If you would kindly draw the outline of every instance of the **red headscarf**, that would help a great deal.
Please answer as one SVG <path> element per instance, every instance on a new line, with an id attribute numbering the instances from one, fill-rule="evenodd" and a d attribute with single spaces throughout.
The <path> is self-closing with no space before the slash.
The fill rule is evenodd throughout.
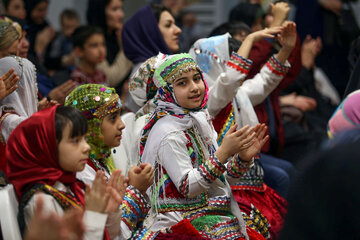
<path id="1" fill-rule="evenodd" d="M 29 188 L 38 183 L 43 183 L 52 186 L 58 180 L 69 187 L 81 203 L 84 204 L 84 194 L 82 190 L 83 183 L 75 179 L 75 172 L 65 172 L 60 168 L 58 160 L 58 148 L 56 139 L 55 124 L 55 116 L 57 105 L 40 111 L 34 114 L 29 118 L 18 125 L 16 129 L 11 134 L 6 145 L 6 157 L 7 161 L 6 172 L 7 177 L 10 183 L 14 185 L 19 201 L 23 195 Z"/>

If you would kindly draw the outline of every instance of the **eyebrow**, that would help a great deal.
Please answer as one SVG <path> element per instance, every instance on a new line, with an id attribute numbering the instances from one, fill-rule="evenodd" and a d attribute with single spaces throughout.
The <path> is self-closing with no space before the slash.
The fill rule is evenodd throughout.
<path id="1" fill-rule="evenodd" d="M 178 82 L 178 81 L 187 79 L 187 77 L 180 77 L 182 78 L 175 79 L 174 83 Z"/>

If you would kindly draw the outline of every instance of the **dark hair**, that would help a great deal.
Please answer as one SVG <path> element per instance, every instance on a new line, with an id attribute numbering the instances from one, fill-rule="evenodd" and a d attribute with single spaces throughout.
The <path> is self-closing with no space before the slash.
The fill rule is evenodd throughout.
<path id="1" fill-rule="evenodd" d="M 151 4 L 150 6 L 155 17 L 158 23 L 162 12 L 167 11 L 172 15 L 172 14 L 171 10 L 164 6 L 160 4 Z"/>
<path id="2" fill-rule="evenodd" d="M 79 20 L 79 17 L 76 11 L 72 9 L 65 9 L 61 12 L 60 17 L 60 21 L 62 22 L 64 18 L 73 19 Z"/>
<path id="3" fill-rule="evenodd" d="M 228 38 L 229 52 L 229 56 L 231 56 L 232 52 L 237 52 L 242 43 L 240 43 L 242 42 L 234 38 Z"/>
<path id="4" fill-rule="evenodd" d="M 10 3 L 12 0 L 3 0 L 2 2 L 5 9 L 6 10 L 8 10 L 8 7 Z"/>
<path id="5" fill-rule="evenodd" d="M 251 29 L 248 25 L 243 22 L 238 21 L 234 21 L 232 22 L 227 22 L 220 25 L 214 28 L 209 35 L 209 37 L 213 36 L 222 35 L 228 32 L 233 36 L 237 34 L 242 32 L 246 32 L 247 34 L 251 33 Z"/>
<path id="6" fill-rule="evenodd" d="M 230 22 L 235 21 L 240 21 L 246 23 L 249 27 L 253 27 L 252 26 L 259 17 L 263 17 L 264 13 L 263 12 L 260 4 L 240 3 L 233 8 L 230 13 L 229 20 Z"/>
<path id="7" fill-rule="evenodd" d="M 62 138 L 62 132 L 65 127 L 67 124 L 71 124 L 72 126 L 71 134 L 71 138 L 78 136 L 82 136 L 86 134 L 88 130 L 87 120 L 86 119 L 83 113 L 79 110 L 75 108 L 67 106 L 60 106 L 56 109 L 55 120 L 55 124 L 56 138 L 58 142 L 60 142 Z"/>
<path id="8" fill-rule="evenodd" d="M 72 36 L 73 46 L 83 48 L 87 40 L 92 36 L 96 34 L 99 34 L 104 35 L 103 31 L 98 27 L 94 26 L 79 26 L 74 32 Z"/>

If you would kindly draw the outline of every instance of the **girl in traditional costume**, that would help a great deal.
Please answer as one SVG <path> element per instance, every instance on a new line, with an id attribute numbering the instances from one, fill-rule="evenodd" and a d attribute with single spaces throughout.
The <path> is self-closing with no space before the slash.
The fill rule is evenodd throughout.
<path id="1" fill-rule="evenodd" d="M 106 187 L 104 175 L 99 172 L 91 189 L 87 186 L 87 192 L 84 196 L 84 184 L 76 179 L 75 173 L 84 169 L 90 148 L 85 139 L 85 135 L 87 131 L 87 125 L 82 113 L 73 108 L 53 106 L 38 112 L 20 124 L 10 136 L 6 148 L 7 167 L 6 172 L 9 182 L 14 185 L 17 196 L 20 201 L 19 208 L 19 222 L 22 229 L 28 223 L 36 210 L 37 199 L 41 197 L 44 203 L 44 212 L 62 214 L 65 210 L 73 208 L 84 210 L 83 220 L 86 228 L 84 239 L 111 239 L 119 234 L 119 224 L 121 213 L 119 209 L 124 193 L 123 178 L 118 182 L 121 171 L 117 172 Z M 106 226 L 108 231 L 104 231 Z"/>
<path id="2" fill-rule="evenodd" d="M 255 223 L 251 218 L 242 214 L 231 192 L 229 181 L 237 181 L 253 164 L 253 157 L 258 153 L 268 137 L 263 138 L 266 128 L 263 124 L 252 128 L 246 126 L 238 131 L 234 125 L 225 137 L 222 145 L 218 149 L 216 141 L 216 134 L 210 120 L 210 117 L 205 106 L 208 99 L 208 88 L 201 71 L 189 54 L 178 54 L 158 58 L 154 68 L 154 84 L 159 88 L 156 98 L 156 109 L 143 130 L 140 146 L 141 162 L 153 165 L 156 171 L 154 183 L 147 193 L 152 202 L 152 209 L 148 218 L 145 222 L 145 229 L 136 236 L 140 238 L 151 238 L 160 233 L 178 232 L 179 225 L 187 226 L 181 228 L 181 234 L 194 234 L 194 227 L 199 237 L 214 239 L 265 239 L 261 234 L 246 226 L 245 219 L 250 225 Z M 257 229 L 267 236 L 267 222 L 255 208 L 251 215 L 261 222 L 262 229 Z"/>
<path id="3" fill-rule="evenodd" d="M 101 85 L 93 84 L 86 84 L 78 87 L 66 98 L 65 105 L 79 109 L 85 116 L 89 127 L 88 142 L 91 147 L 89 154 L 89 160 L 83 171 L 78 173 L 77 178 L 87 183 L 92 184 L 98 170 L 104 171 L 106 177 L 110 178 L 115 169 L 121 166 L 113 161 L 111 154 L 112 148 L 119 146 L 122 136 L 122 130 L 126 127 L 120 116 L 122 103 L 115 89 Z M 133 167 L 128 171 L 129 182 L 122 207 L 123 211 L 121 226 L 121 234 L 124 239 L 130 238 L 132 234 L 141 224 L 149 209 L 148 201 L 143 197 L 147 189 L 151 185 L 154 175 L 154 171 L 150 164 L 141 164 L 143 165 Z"/>

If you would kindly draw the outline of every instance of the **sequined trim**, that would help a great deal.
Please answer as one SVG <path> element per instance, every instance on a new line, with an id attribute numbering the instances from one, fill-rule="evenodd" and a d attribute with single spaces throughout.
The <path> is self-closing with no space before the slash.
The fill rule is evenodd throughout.
<path id="1" fill-rule="evenodd" d="M 243 218 L 245 221 L 247 226 L 254 230 L 255 230 L 265 237 L 263 238 L 270 239 L 270 234 L 269 229 L 271 226 L 267 219 L 266 218 L 257 208 L 252 205 L 251 204 L 251 208 L 252 208 L 249 216 L 244 213 L 243 214 Z"/>
<path id="2" fill-rule="evenodd" d="M 251 164 L 246 163 L 247 165 L 241 160 L 237 154 L 236 155 L 232 157 L 227 166 L 227 171 L 228 175 L 234 178 L 239 178 L 243 176 L 245 172 L 247 172 L 251 166 L 252 164 L 252 162 L 249 163 Z"/>
<path id="3" fill-rule="evenodd" d="M 226 170 L 226 167 L 219 161 L 215 155 L 211 156 L 203 163 L 203 164 L 198 167 L 198 169 L 202 177 L 209 183 L 211 183 L 221 176 Z"/>
<path id="4" fill-rule="evenodd" d="M 138 190 L 134 187 L 130 185 L 127 189 L 124 198 L 122 205 L 121 204 L 121 209 L 123 213 L 122 216 L 122 220 L 128 227 L 131 231 L 133 231 L 138 227 L 139 227 L 145 218 L 150 208 L 150 207 L 146 200 L 140 192 L 139 190 Z"/>
<path id="5" fill-rule="evenodd" d="M 234 108 L 232 107 L 230 114 L 229 114 L 225 123 L 220 131 L 218 135 L 217 142 L 219 146 L 220 146 L 222 142 L 225 135 L 232 125 L 233 126 L 235 124 L 234 113 Z"/>

